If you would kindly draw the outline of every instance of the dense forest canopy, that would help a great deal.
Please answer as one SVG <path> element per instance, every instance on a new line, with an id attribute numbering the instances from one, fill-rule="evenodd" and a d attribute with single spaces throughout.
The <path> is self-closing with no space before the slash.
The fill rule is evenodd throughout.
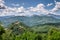
<path id="1" fill-rule="evenodd" d="M 0 26 L 0 40 L 60 40 L 60 29 L 56 24 L 55 26 L 51 24 L 52 25 L 48 24 L 44 25 L 46 24 L 42 25 L 39 26 L 39 25 L 33 27 L 29 27 L 21 22 L 17 22 L 19 21 L 15 22 L 7 26 L 9 27 L 5 28 L 4 29 L 4 25 L 3 27 L 1 23 Z"/>

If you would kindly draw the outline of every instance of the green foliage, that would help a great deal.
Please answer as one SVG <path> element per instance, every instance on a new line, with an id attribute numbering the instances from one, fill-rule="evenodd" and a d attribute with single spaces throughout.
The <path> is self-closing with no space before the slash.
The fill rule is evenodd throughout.
<path id="1" fill-rule="evenodd" d="M 56 28 L 52 28 L 48 33 L 48 40 L 60 40 L 60 31 Z"/>
<path id="2" fill-rule="evenodd" d="M 2 24 L 1 26 L 0 24 L 0 40 L 60 40 L 60 29 L 59 31 L 60 28 L 57 27 L 52 25 L 48 25 L 42 26 L 44 25 L 36 27 L 32 27 L 30 28 L 29 26 L 29 28 L 25 25 L 21 23 L 17 22 L 16 23 L 12 23 L 9 27 L 10 28 L 3 28 Z"/>
<path id="3" fill-rule="evenodd" d="M 3 33 L 2 38 L 2 40 L 14 40 L 14 34 L 13 36 L 11 29 L 10 31 L 9 29 L 4 32 L 6 33 Z"/>
<path id="4" fill-rule="evenodd" d="M 12 32 L 16 35 L 22 34 L 24 32 L 28 30 L 28 27 L 24 24 L 20 22 L 16 21 L 18 22 L 13 23 L 9 25 L 9 29 L 13 31 Z"/>
<path id="5" fill-rule="evenodd" d="M 0 40 L 2 40 L 2 35 L 5 31 L 1 23 L 0 26 Z"/>
<path id="6" fill-rule="evenodd" d="M 34 39 L 36 35 L 35 33 L 30 32 L 26 32 L 22 34 L 21 35 L 16 37 L 16 40 L 18 39 L 21 40 L 34 40 Z"/>
<path id="7" fill-rule="evenodd" d="M 5 32 L 4 28 L 0 25 L 0 35 L 1 35 Z"/>
<path id="8" fill-rule="evenodd" d="M 21 35 L 15 37 L 17 38 L 14 40 L 42 40 L 42 36 L 39 34 L 37 34 L 33 32 L 34 33 L 30 32 L 26 32 Z"/>

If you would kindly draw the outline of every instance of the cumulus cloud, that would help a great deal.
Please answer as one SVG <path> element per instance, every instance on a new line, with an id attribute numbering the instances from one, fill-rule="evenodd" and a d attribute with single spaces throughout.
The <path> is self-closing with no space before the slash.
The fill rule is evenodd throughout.
<path id="1" fill-rule="evenodd" d="M 0 9 L 5 9 L 6 6 L 3 4 L 6 3 L 2 0 L 0 0 Z"/>
<path id="2" fill-rule="evenodd" d="M 58 11 L 59 9 L 60 11 L 60 2 L 55 2 L 55 6 L 51 11 L 52 13 L 53 11 L 53 13 Z"/>
<path id="3" fill-rule="evenodd" d="M 47 15 L 48 12 L 49 11 L 44 8 L 46 6 L 43 4 L 39 4 L 35 7 L 30 7 L 30 11 L 35 12 L 39 12 L 46 13 Z"/>
<path id="4" fill-rule="evenodd" d="M 1 13 L 2 13 L 0 16 L 5 16 L 8 15 L 6 16 L 11 15 L 16 15 L 20 13 L 24 12 L 24 8 L 23 7 L 15 8 L 7 7 L 7 8 L 0 12 Z"/>
<path id="5" fill-rule="evenodd" d="M 49 11 L 44 8 L 46 6 L 43 4 L 39 4 L 35 7 L 30 7 L 29 9 L 25 8 L 22 6 L 18 7 L 14 7 L 14 8 L 6 6 L 6 9 L 5 9 L 1 11 L 0 12 L 1 15 L 0 16 L 5 16 L 8 15 L 6 16 L 11 15 L 20 16 L 18 15 L 22 16 L 26 16 L 29 15 L 30 16 L 34 14 L 34 12 L 38 12 L 47 13 Z M 5 3 L 1 3 L 3 4 Z M 6 5 L 2 5 L 4 6 Z"/>
<path id="6" fill-rule="evenodd" d="M 52 3 L 48 4 L 46 5 L 48 6 L 52 6 L 54 4 Z"/>
<path id="7" fill-rule="evenodd" d="M 30 16 L 35 15 L 39 13 L 40 14 L 46 14 L 53 13 L 59 10 L 60 10 L 60 2 L 55 2 L 55 6 L 52 10 L 48 10 L 44 8 L 47 6 L 41 3 L 35 6 L 36 7 L 32 7 L 24 8 L 23 6 L 17 7 L 11 8 L 13 7 L 9 7 L 4 4 L 5 2 L 2 0 L 0 0 L 0 7 L 1 5 L 0 10 L 0 16 L 7 16 L 11 15 L 20 16 Z M 19 6 L 19 4 L 14 5 L 16 4 L 12 4 L 15 6 Z M 51 3 L 49 4 L 47 5 L 50 6 L 53 4 Z M 3 9 L 4 6 L 5 9 Z M 1 11 L 1 9 L 2 9 L 2 10 Z"/>

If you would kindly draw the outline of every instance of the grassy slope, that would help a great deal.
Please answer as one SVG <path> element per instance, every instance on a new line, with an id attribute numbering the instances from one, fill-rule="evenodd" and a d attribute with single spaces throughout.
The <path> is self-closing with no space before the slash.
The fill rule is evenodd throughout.
<path id="1" fill-rule="evenodd" d="M 59 28 L 60 28 L 60 23 L 46 23 L 46 24 L 33 26 L 32 29 L 33 30 L 37 32 L 45 32 L 43 33 L 50 31 L 48 30 L 52 28 L 52 27 L 56 28 L 54 27 Z"/>

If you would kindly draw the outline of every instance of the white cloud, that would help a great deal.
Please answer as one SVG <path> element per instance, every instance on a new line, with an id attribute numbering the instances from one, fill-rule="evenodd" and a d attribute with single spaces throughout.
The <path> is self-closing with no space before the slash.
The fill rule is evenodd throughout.
<path id="1" fill-rule="evenodd" d="M 46 6 L 43 4 L 39 4 L 35 7 L 30 7 L 30 11 L 35 12 L 39 12 L 46 13 L 47 15 L 48 12 L 49 11 L 44 8 Z"/>
<path id="2" fill-rule="evenodd" d="M 1 5 L 0 3 L 0 5 L 5 7 L 6 8 L 1 10 L 0 8 L 1 12 L 0 10 L 0 16 L 6 16 L 10 15 L 21 16 L 27 16 L 36 15 L 36 13 L 43 14 L 54 13 L 58 10 L 60 9 L 60 2 L 55 2 L 55 7 L 51 10 L 47 11 L 49 10 L 45 9 L 45 5 L 41 3 L 37 5 L 34 7 L 24 8 L 23 6 L 17 7 L 11 8 L 13 7 L 9 7 L 5 5 L 4 6 L 4 1 L 2 0 L 0 0 Z M 49 4 L 47 5 L 49 6 L 53 5 L 51 4 L 53 3 Z M 16 5 L 19 6 L 19 4 Z M 14 5 L 15 5 L 15 4 L 14 3 Z"/>
<path id="3" fill-rule="evenodd" d="M 52 3 L 48 4 L 46 5 L 48 6 L 52 6 L 54 4 Z"/>
<path id="4" fill-rule="evenodd" d="M 12 6 L 21 6 L 18 4 L 14 4 L 13 2 Z"/>
<path id="5" fill-rule="evenodd" d="M 0 9 L 5 9 L 7 7 L 3 4 L 5 3 L 4 0 L 0 0 Z"/>
<path id="6" fill-rule="evenodd" d="M 18 8 L 17 8 L 16 12 L 24 12 L 25 10 L 26 9 L 22 6 Z"/>
<path id="7" fill-rule="evenodd" d="M 0 16 L 2 15 L 2 16 L 8 16 L 8 15 L 16 15 L 21 13 L 24 12 L 24 8 L 23 7 L 19 7 L 19 8 L 11 8 L 11 7 L 7 7 L 6 9 L 2 10 L 2 12 L 0 12 L 1 15 Z M 2 14 L 1 13 L 2 13 Z"/>
<path id="8" fill-rule="evenodd" d="M 0 6 L 4 6 L 4 1 L 2 0 L 0 0 Z"/>
<path id="9" fill-rule="evenodd" d="M 0 7 L 1 5 L 0 10 L 0 16 L 4 16 L 15 15 L 22 15 L 23 12 L 24 14 L 25 8 L 22 6 L 18 7 L 17 9 L 17 7 L 11 8 L 13 7 L 9 7 L 4 4 L 5 3 L 4 0 L 0 0 Z M 19 6 L 19 4 L 16 4 L 16 6 Z M 5 7 L 5 9 L 1 8 L 4 7 Z M 14 3 L 13 5 L 15 5 Z"/>
<path id="10" fill-rule="evenodd" d="M 26 16 L 29 15 L 30 16 L 34 14 L 34 12 L 42 12 L 42 13 L 47 13 L 48 11 L 44 8 L 45 6 L 44 4 L 39 4 L 36 7 L 31 7 L 29 9 L 27 9 L 22 6 L 21 6 L 17 8 L 17 7 L 12 8 L 12 7 L 8 7 L 8 6 L 6 6 L 6 9 L 4 9 L 0 12 L 1 15 L 0 16 L 16 15 L 17 16 L 17 15 L 23 16 L 23 15 Z M 4 4 L 3 6 L 5 6 Z M 3 4 L 3 3 L 2 3 Z M 2 13 L 2 14 L 1 13 Z"/>
<path id="11" fill-rule="evenodd" d="M 0 0 L 0 2 L 1 4 L 6 3 L 2 0 Z"/>
<path id="12" fill-rule="evenodd" d="M 59 9 L 60 11 L 60 2 L 55 2 L 55 6 L 51 11 L 52 13 L 53 11 L 53 13 L 58 11 Z"/>

